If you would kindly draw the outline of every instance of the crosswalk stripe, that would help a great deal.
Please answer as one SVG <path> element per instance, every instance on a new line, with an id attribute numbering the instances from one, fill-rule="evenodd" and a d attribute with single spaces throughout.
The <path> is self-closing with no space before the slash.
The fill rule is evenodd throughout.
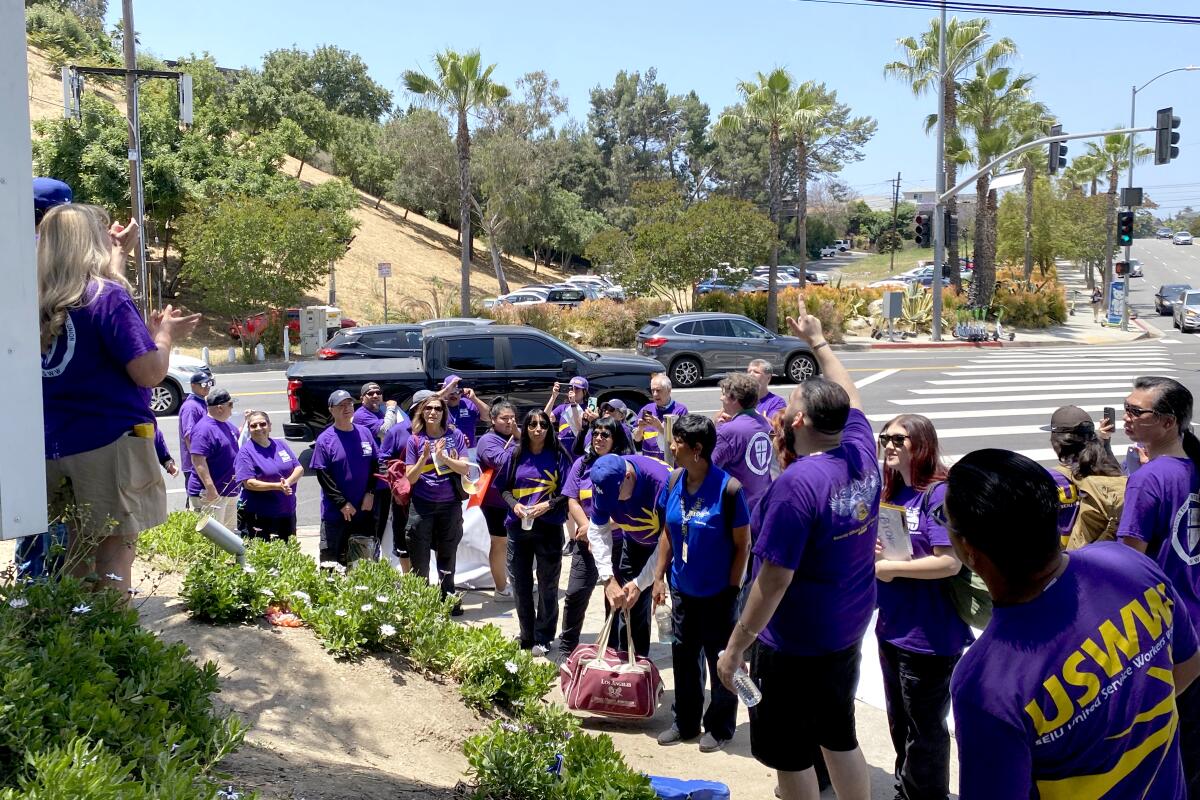
<path id="1" fill-rule="evenodd" d="M 993 387 L 985 386 L 971 386 L 973 387 L 950 388 L 913 389 L 908 391 L 914 394 L 925 395 L 946 395 L 986 393 Z M 1057 388 L 1057 380 L 1047 378 L 1048 384 L 1036 383 L 1016 386 L 1000 385 L 994 387 L 995 391 L 1010 392 L 1033 392 L 1049 390 Z M 1085 384 L 1069 387 L 1075 389 L 1129 389 L 1129 381 L 1119 381 L 1115 382 Z"/>
<path id="2" fill-rule="evenodd" d="M 1033 359 L 1025 358 L 972 359 L 966 362 L 967 365 L 979 367 L 1019 366 L 1023 365 L 1036 366 L 1040 365 L 1051 366 L 1076 367 L 1086 366 L 1089 362 L 1081 359 L 1070 359 L 1046 357 Z M 1107 359 L 1102 362 L 1090 362 L 1093 363 L 1101 363 L 1105 366 L 1115 366 L 1138 365 L 1146 363 L 1170 363 L 1173 359 L 1163 355 L 1148 355 L 1141 357 L 1126 357 Z"/>
<path id="3" fill-rule="evenodd" d="M 1021 369 L 1003 369 L 999 370 L 987 369 L 964 369 L 945 371 L 940 374 L 949 377 L 977 377 L 983 375 L 1027 375 L 1031 376 L 1052 375 L 1080 375 L 1093 374 L 1100 378 L 1105 373 L 1111 373 L 1126 374 L 1130 371 L 1128 367 L 1115 367 L 1111 368 L 1095 367 L 1093 368 L 1067 369 L 1055 368 Z"/>
<path id="4" fill-rule="evenodd" d="M 1043 430 L 1044 425 L 1019 425 L 1015 426 L 991 426 L 964 428 L 946 428 L 938 427 L 937 433 L 938 439 L 964 438 L 984 436 L 990 437 L 1047 433 L 1048 431 Z M 1046 415 L 1046 425 L 1049 421 L 1049 415 Z"/>
<path id="5" fill-rule="evenodd" d="M 1016 450 L 1012 451 L 1043 464 L 1057 462 L 1058 458 L 1056 452 L 1051 448 L 1045 448 L 1043 449 L 1038 449 Z M 966 452 L 962 454 L 950 455 L 943 456 L 943 460 L 948 466 L 952 465 L 965 456 Z"/>
<path id="6" fill-rule="evenodd" d="M 1027 416 L 1044 417 L 1048 423 L 1050 416 L 1058 409 L 1058 405 L 1011 409 L 991 409 L 951 410 L 923 412 L 922 415 L 931 420 L 986 419 L 994 417 Z M 896 414 L 871 414 L 866 416 L 869 421 L 882 423 L 891 420 Z M 1100 413 L 1106 406 L 1102 404 L 1086 404 L 1079 407 L 1087 413 Z"/>
<path id="7" fill-rule="evenodd" d="M 961 404 L 987 402 L 992 403 L 1019 402 L 1036 402 L 1044 400 L 1066 400 L 1077 401 L 1081 399 L 1112 399 L 1117 401 L 1114 405 L 1119 404 L 1128 393 L 1128 386 L 1122 385 L 1123 391 L 1093 392 L 1073 392 L 1041 394 L 1008 397 L 1000 395 L 986 398 L 974 397 L 922 397 L 911 399 L 890 399 L 890 404 L 902 406 L 920 406 L 938 404 Z"/>
<path id="8" fill-rule="evenodd" d="M 1093 374 L 1087 375 L 1064 375 L 1059 373 L 1055 374 L 1033 375 L 1026 373 L 1024 377 L 995 377 L 991 374 L 987 377 L 978 377 L 976 372 L 971 378 L 963 379 L 929 380 L 925 383 L 937 386 L 956 386 L 974 384 L 992 384 L 1025 383 L 1031 380 L 1050 380 L 1056 383 L 1072 383 L 1097 380 L 1112 381 L 1123 379 L 1131 385 L 1133 380 L 1138 375 L 1128 374 L 1102 375 Z"/>

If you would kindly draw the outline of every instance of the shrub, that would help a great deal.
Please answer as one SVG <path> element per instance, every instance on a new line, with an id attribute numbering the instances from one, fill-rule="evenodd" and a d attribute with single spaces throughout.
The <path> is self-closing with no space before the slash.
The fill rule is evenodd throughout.
<path id="1" fill-rule="evenodd" d="M 1062 288 L 1056 284 L 1039 289 L 1030 290 L 1011 285 L 997 291 L 993 299 L 993 310 L 998 314 L 1002 314 L 1001 319 L 1005 325 L 1018 328 L 1043 328 L 1065 323 L 1067 316 L 1066 305 Z"/>
<path id="2" fill-rule="evenodd" d="M 210 551 L 212 546 L 204 536 L 195 530 L 200 515 L 190 511 L 175 511 L 170 514 L 164 523 L 140 534 L 137 541 L 137 555 L 143 559 L 152 562 L 169 571 L 180 572 L 202 555 Z"/>
<path id="3" fill-rule="evenodd" d="M 462 695 L 469 705 L 485 708 L 494 703 L 511 708 L 517 708 L 540 701 L 550 689 L 557 674 L 557 667 L 551 663 L 534 661 L 531 655 L 493 624 L 483 626 L 462 628 L 455 644 L 455 653 L 449 673 L 460 681 Z"/>
<path id="4" fill-rule="evenodd" d="M 0 583 L 0 697 L 0 720 L 0 797 L 143 797 L 210 798 L 214 790 L 205 777 L 213 766 L 241 743 L 245 731 L 237 717 L 216 712 L 211 698 L 219 689 L 216 664 L 194 665 L 184 644 L 168 645 L 138 624 L 137 612 L 125 605 L 123 597 L 114 591 L 92 592 L 71 577 L 28 584 Z"/>

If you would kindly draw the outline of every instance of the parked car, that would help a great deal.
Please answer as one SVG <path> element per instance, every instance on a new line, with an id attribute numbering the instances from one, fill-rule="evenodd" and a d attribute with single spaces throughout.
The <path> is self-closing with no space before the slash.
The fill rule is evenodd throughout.
<path id="1" fill-rule="evenodd" d="M 886 290 L 903 291 L 907 289 L 909 284 L 905 281 L 896 277 L 892 277 L 869 283 L 867 288 L 878 288 Z"/>
<path id="2" fill-rule="evenodd" d="M 1144 277 L 1142 263 L 1137 259 L 1129 259 L 1129 277 L 1132 278 L 1136 277 L 1139 278 Z"/>
<path id="3" fill-rule="evenodd" d="M 365 326 L 339 331 L 316 354 L 318 359 L 327 360 L 342 358 L 387 358 L 420 356 L 422 351 L 422 326 L 415 324 L 393 324 L 389 325 Z"/>
<path id="4" fill-rule="evenodd" d="M 1173 244 L 1178 245 L 1193 245 L 1193 236 L 1188 232 L 1182 231 L 1175 234 L 1172 239 Z"/>
<path id="5" fill-rule="evenodd" d="M 1155 308 L 1159 315 L 1169 315 L 1173 314 L 1175 305 L 1179 298 L 1180 294 L 1193 288 L 1190 284 L 1168 284 L 1160 286 L 1154 297 Z"/>
<path id="6" fill-rule="evenodd" d="M 851 250 L 852 246 L 852 239 L 839 239 L 834 241 L 833 246 L 837 248 L 841 252 L 847 252 Z"/>
<path id="7" fill-rule="evenodd" d="M 425 332 L 420 357 L 381 359 L 354 359 L 299 362 L 287 370 L 287 395 L 291 419 L 283 425 L 285 437 L 296 440 L 311 440 L 331 423 L 327 403 L 330 393 L 341 388 L 356 396 L 362 384 L 370 380 L 380 384 L 385 400 L 395 400 L 404 408 L 417 390 L 438 388 L 446 375 L 455 374 L 486 403 L 502 396 L 514 403 L 520 412 L 545 406 L 555 381 L 565 385 L 575 375 L 587 378 L 591 394 L 601 400 L 620 399 L 633 409 L 649 402 L 649 378 L 663 369 L 657 361 L 639 356 L 608 356 L 578 350 L 540 330 L 524 325 L 492 325 L 484 327 L 444 328 Z"/>
<path id="8" fill-rule="evenodd" d="M 819 254 L 821 258 L 835 257 L 840 252 L 838 248 L 834 246 L 821 247 Z"/>
<path id="9" fill-rule="evenodd" d="M 551 289 L 546 298 L 545 303 L 566 307 L 577 307 L 586 300 L 595 299 L 594 290 L 590 290 L 584 286 L 575 287 L 559 287 Z"/>
<path id="10" fill-rule="evenodd" d="M 184 398 L 190 389 L 191 376 L 198 370 L 205 367 L 205 362 L 199 358 L 173 354 L 169 358 L 168 371 L 162 382 L 150 390 L 150 408 L 156 417 L 168 416 L 176 414 Z"/>
<path id="11" fill-rule="evenodd" d="M 1173 325 L 1183 333 L 1200 327 L 1200 291 L 1188 290 L 1179 294 L 1173 309 Z"/>
<path id="12" fill-rule="evenodd" d="M 636 338 L 636 353 L 657 359 L 676 387 L 692 386 L 702 379 L 730 372 L 744 371 L 749 362 L 757 358 L 768 360 L 776 373 L 796 383 L 818 374 L 817 361 L 806 343 L 799 338 L 774 334 L 746 317 L 734 314 L 693 312 L 660 316 L 651 319 L 639 331 Z"/>
<path id="13" fill-rule="evenodd" d="M 570 276 L 563 283 L 570 285 L 586 285 L 593 286 L 602 298 L 624 301 L 626 297 L 623 287 L 614 283 L 611 279 L 600 275 L 585 275 L 581 276 Z"/>
<path id="14" fill-rule="evenodd" d="M 268 312 L 262 312 L 252 315 L 244 320 L 232 322 L 229 327 L 229 336 L 235 341 L 240 341 L 243 336 L 260 337 L 269 325 L 269 320 L 277 320 L 279 312 L 276 308 Z M 293 341 L 298 341 L 300 330 L 300 308 L 288 308 L 286 312 L 287 326 L 290 331 Z M 341 318 L 341 329 L 357 327 L 357 321 L 347 318 Z M 332 329 L 326 333 L 330 336 L 338 329 Z"/>
<path id="15" fill-rule="evenodd" d="M 829 273 L 822 271 L 810 271 L 806 271 L 806 280 L 809 285 L 827 285 L 829 281 Z"/>
<path id="16" fill-rule="evenodd" d="M 425 331 L 444 328 L 468 326 L 483 326 L 493 324 L 494 320 L 486 318 L 474 318 L 452 317 L 454 318 L 432 319 L 423 321 L 417 324 Z"/>
<path id="17" fill-rule="evenodd" d="M 510 305 L 517 306 L 541 304 L 546 301 L 549 290 L 531 289 L 521 289 L 499 297 L 496 301 L 496 305 Z"/>
<path id="18" fill-rule="evenodd" d="M 694 291 L 698 295 L 707 294 L 713 292 L 722 292 L 731 293 L 737 290 L 737 287 L 722 279 L 709 279 L 697 284 Z"/>
<path id="19" fill-rule="evenodd" d="M 1167 228 L 1159 228 L 1156 232 L 1156 238 L 1165 239 L 1171 239 L 1175 233 L 1171 229 Z"/>

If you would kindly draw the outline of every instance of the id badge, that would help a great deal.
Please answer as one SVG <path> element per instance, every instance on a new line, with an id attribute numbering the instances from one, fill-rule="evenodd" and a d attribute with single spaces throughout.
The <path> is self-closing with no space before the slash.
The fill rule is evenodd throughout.
<path id="1" fill-rule="evenodd" d="M 688 544 L 686 540 L 682 544 L 681 556 L 683 564 L 686 564 L 688 560 Z"/>

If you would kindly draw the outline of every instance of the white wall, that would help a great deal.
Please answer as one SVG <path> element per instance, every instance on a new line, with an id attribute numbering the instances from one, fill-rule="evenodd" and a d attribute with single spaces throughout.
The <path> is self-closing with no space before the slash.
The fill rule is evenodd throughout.
<path id="1" fill-rule="evenodd" d="M 46 490 L 44 476 L 44 447 L 34 245 L 30 130 L 24 13 L 24 4 L 10 0 L 0 0 L 0 268 L 4 288 L 0 295 L 0 372 L 3 388 L 0 403 L 0 539 L 9 539 L 46 530 Z"/>

